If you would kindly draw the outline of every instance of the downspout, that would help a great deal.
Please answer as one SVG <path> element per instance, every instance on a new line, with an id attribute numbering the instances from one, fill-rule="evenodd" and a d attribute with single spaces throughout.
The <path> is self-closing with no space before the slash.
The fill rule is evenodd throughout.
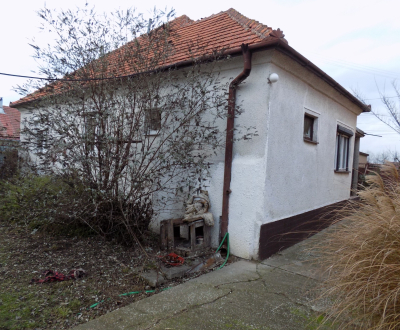
<path id="1" fill-rule="evenodd" d="M 236 103 L 236 92 L 238 85 L 246 79 L 250 75 L 251 67 L 251 57 L 252 53 L 249 49 L 248 44 L 242 44 L 241 48 L 244 60 L 244 70 L 229 84 L 228 108 L 225 155 L 223 192 L 222 215 L 220 225 L 220 239 L 221 241 L 228 231 L 229 213 L 229 198 L 231 191 L 230 187 L 232 170 L 233 145 L 234 129 L 234 123 Z"/>

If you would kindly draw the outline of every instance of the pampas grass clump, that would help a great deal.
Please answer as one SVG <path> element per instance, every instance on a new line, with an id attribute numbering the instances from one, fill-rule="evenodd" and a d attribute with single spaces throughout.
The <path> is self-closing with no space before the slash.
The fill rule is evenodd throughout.
<path id="1" fill-rule="evenodd" d="M 368 186 L 359 192 L 361 200 L 357 205 L 351 203 L 338 213 L 343 221 L 338 222 L 327 234 L 327 239 L 321 249 L 323 262 L 327 271 L 327 279 L 324 285 L 323 297 L 329 297 L 333 302 L 328 313 L 328 319 L 340 324 L 340 329 L 400 329 L 400 175 L 392 163 L 382 166 L 381 175 L 371 175 L 366 178 Z"/>

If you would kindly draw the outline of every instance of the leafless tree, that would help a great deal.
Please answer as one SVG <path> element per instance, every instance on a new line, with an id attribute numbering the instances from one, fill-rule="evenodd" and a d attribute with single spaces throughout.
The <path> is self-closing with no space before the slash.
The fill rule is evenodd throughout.
<path id="1" fill-rule="evenodd" d="M 397 101 L 396 98 L 389 97 L 383 93 L 384 92 L 379 91 L 382 103 L 385 105 L 386 111 L 388 116 L 384 116 L 380 114 L 374 112 L 375 116 L 384 123 L 395 131 L 400 134 L 400 90 L 396 82 L 397 81 L 393 81 L 392 86 L 397 96 Z"/>
<path id="2" fill-rule="evenodd" d="M 378 91 L 380 95 L 380 98 L 385 107 L 384 113 L 379 112 L 372 109 L 372 113 L 382 122 L 392 129 L 396 132 L 400 134 L 400 90 L 398 86 L 396 81 L 393 81 L 392 84 L 393 89 L 396 94 L 396 97 L 386 95 L 385 91 L 383 91 L 378 88 Z M 363 102 L 367 104 L 364 96 L 358 91 L 354 89 L 354 95 L 358 98 Z"/>

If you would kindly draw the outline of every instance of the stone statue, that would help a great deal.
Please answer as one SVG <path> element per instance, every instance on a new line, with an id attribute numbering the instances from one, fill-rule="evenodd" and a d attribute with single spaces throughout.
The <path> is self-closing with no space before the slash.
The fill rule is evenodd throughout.
<path id="1" fill-rule="evenodd" d="M 210 202 L 208 194 L 208 191 L 201 190 L 199 195 L 192 195 L 186 203 L 186 209 L 183 221 L 184 220 L 189 222 L 197 220 L 203 219 L 206 225 L 210 226 L 214 226 L 214 221 L 212 213 L 208 212 L 210 206 Z"/>

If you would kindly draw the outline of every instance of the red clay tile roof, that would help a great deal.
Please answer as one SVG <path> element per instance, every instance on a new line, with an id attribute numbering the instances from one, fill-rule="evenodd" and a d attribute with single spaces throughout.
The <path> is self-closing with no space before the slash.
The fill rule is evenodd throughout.
<path id="1" fill-rule="evenodd" d="M 268 37 L 272 29 L 254 20 L 249 19 L 232 8 L 228 10 L 197 21 L 194 21 L 185 15 L 179 17 L 170 22 L 168 27 L 173 31 L 169 41 L 173 46 L 173 53 L 159 64 L 161 66 L 167 66 L 207 54 L 211 54 L 217 50 L 227 50 L 239 47 L 243 43 L 251 45 L 261 42 Z M 123 57 L 124 47 L 128 47 L 130 43 L 123 46 L 109 54 L 109 66 L 108 70 L 109 76 L 118 76 L 131 75 L 137 73 L 137 69 L 129 66 L 129 63 L 122 63 L 117 59 Z M 14 107 L 36 99 L 46 94 L 44 90 L 39 90 L 17 101 L 9 104 Z"/>
<path id="2" fill-rule="evenodd" d="M 20 137 L 20 128 L 21 112 L 16 109 L 11 108 L 6 106 L 3 106 L 3 107 L 5 114 L 0 114 L 0 139 L 4 138 L 9 139 L 19 139 Z"/>

